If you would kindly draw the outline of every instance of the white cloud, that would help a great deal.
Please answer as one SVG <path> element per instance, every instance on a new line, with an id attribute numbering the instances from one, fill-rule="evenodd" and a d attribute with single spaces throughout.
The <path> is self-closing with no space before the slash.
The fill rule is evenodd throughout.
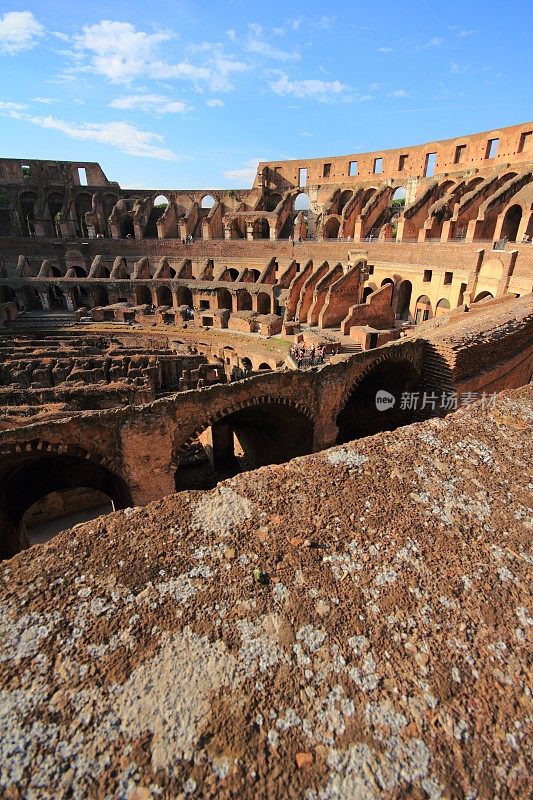
<path id="1" fill-rule="evenodd" d="M 256 23 L 252 23 L 248 25 L 248 34 L 245 45 L 245 51 L 276 60 L 285 61 L 297 61 L 301 59 L 300 53 L 293 51 L 287 51 L 270 44 L 265 40 L 262 26 Z"/>
<path id="2" fill-rule="evenodd" d="M 223 107 L 225 103 L 221 100 L 217 98 L 212 98 L 214 99 L 210 99 L 206 100 L 206 106 L 211 107 Z"/>
<path id="3" fill-rule="evenodd" d="M 336 20 L 336 16 L 323 16 L 318 19 L 311 22 L 309 26 L 313 29 L 322 30 L 328 30 L 332 28 Z"/>
<path id="4" fill-rule="evenodd" d="M 172 31 L 164 30 L 151 34 L 136 29 L 131 23 L 103 20 L 97 24 L 83 27 L 83 34 L 75 37 L 75 53 L 78 63 L 67 72 L 73 73 L 90 70 L 102 75 L 114 84 L 129 83 L 134 79 L 189 80 L 199 91 L 204 83 L 213 91 L 229 91 L 234 88 L 229 77 L 232 73 L 243 72 L 248 68 L 246 64 L 225 54 L 222 45 L 215 43 L 206 43 L 189 48 L 189 53 L 204 53 L 204 63 L 199 65 L 184 61 L 171 63 L 162 59 L 159 51 L 161 44 L 177 37 Z M 82 62 L 88 58 L 88 65 Z"/>
<path id="5" fill-rule="evenodd" d="M 292 96 L 300 98 L 313 98 L 323 101 L 331 100 L 332 95 L 341 100 L 349 87 L 337 80 L 333 81 L 325 81 L 317 79 L 310 79 L 291 81 L 285 73 L 281 73 L 277 80 L 269 82 L 271 89 L 277 94 L 281 96 Z"/>
<path id="6" fill-rule="evenodd" d="M 244 162 L 245 166 L 238 169 L 228 170 L 223 172 L 223 176 L 228 179 L 237 181 L 246 184 L 246 186 L 250 186 L 254 182 L 257 172 L 258 163 L 265 160 L 264 158 L 253 158 Z"/>
<path id="7" fill-rule="evenodd" d="M 460 38 L 465 38 L 475 34 L 477 32 L 474 30 L 460 30 L 456 35 Z"/>
<path id="8" fill-rule="evenodd" d="M 303 131 L 298 134 L 298 135 L 303 138 L 310 138 L 314 135 L 312 133 L 305 131 Z"/>
<path id="9" fill-rule="evenodd" d="M 237 39 L 237 35 L 235 30 L 233 29 L 228 29 L 226 32 L 227 37 L 231 40 L 229 41 L 235 42 Z"/>
<path id="10" fill-rule="evenodd" d="M 4 101 L 0 101 L 0 111 L 19 111 L 25 109 L 27 106 L 23 104 L 12 102 Z"/>
<path id="11" fill-rule="evenodd" d="M 115 122 L 73 123 L 56 118 L 50 115 L 45 117 L 32 115 L 13 110 L 8 110 L 5 115 L 44 128 L 59 131 L 72 138 L 80 140 L 91 141 L 116 149 L 129 155 L 167 160 L 174 160 L 178 157 L 170 150 L 159 146 L 163 141 L 163 137 L 156 133 L 140 130 L 135 126 L 125 122 Z"/>
<path id="12" fill-rule="evenodd" d="M 425 49 L 437 47 L 441 47 L 444 43 L 444 38 L 440 37 L 433 37 L 423 44 L 419 46 L 419 49 Z"/>
<path id="13" fill-rule="evenodd" d="M 409 97 L 409 93 L 404 89 L 403 88 L 401 89 L 397 89 L 390 92 L 389 91 L 389 95 L 390 97 L 399 98 L 404 98 Z"/>
<path id="14" fill-rule="evenodd" d="M 140 110 L 146 113 L 153 113 L 159 115 L 169 113 L 185 113 L 193 108 L 182 101 L 175 101 L 164 95 L 139 94 L 119 97 L 111 101 L 110 107 L 123 110 Z"/>
<path id="15" fill-rule="evenodd" d="M 393 48 L 383 46 L 376 49 L 376 52 L 383 54 L 387 54 L 393 52 Z"/>
<path id="16" fill-rule="evenodd" d="M 37 42 L 37 38 L 43 35 L 44 29 L 42 25 L 38 22 L 30 11 L 14 11 L 5 13 L 0 19 L 0 54 L 14 55 L 22 51 L 33 48 Z"/>
<path id="17" fill-rule="evenodd" d="M 60 102 L 59 100 L 55 98 L 46 97 L 42 97 L 38 96 L 40 97 L 33 97 L 32 102 L 49 105 Z"/>

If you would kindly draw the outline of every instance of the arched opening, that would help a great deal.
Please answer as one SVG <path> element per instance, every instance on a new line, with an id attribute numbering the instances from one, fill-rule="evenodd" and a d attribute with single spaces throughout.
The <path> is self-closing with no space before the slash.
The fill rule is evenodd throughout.
<path id="1" fill-rule="evenodd" d="M 14 292 L 10 287 L 6 286 L 0 286 L 0 303 L 16 302 L 16 296 Z"/>
<path id="2" fill-rule="evenodd" d="M 99 232 L 103 234 L 111 235 L 111 231 L 109 223 L 109 218 L 112 213 L 115 206 L 119 199 L 115 196 L 110 194 L 103 195 L 102 203 L 102 207 L 104 220 L 103 228 Z"/>
<path id="3" fill-rule="evenodd" d="M 152 209 L 148 218 L 144 232 L 144 238 L 158 238 L 157 222 L 164 214 L 169 204 L 169 199 L 163 195 L 158 195 L 155 199 Z"/>
<path id="4" fill-rule="evenodd" d="M 220 277 L 220 281 L 225 282 L 235 282 L 239 275 L 239 271 L 234 268 L 226 268 Z"/>
<path id="5" fill-rule="evenodd" d="M 304 192 L 300 192 L 296 197 L 294 203 L 294 209 L 296 212 L 301 211 L 309 211 L 310 205 L 309 196 Z"/>
<path id="6" fill-rule="evenodd" d="M 437 303 L 435 313 L 436 317 L 443 314 L 447 313 L 450 309 L 450 302 L 445 298 L 441 298 Z"/>
<path id="7" fill-rule="evenodd" d="M 340 194 L 338 202 L 338 214 L 341 215 L 344 208 L 351 198 L 352 198 L 353 194 L 352 190 L 345 190 Z"/>
<path id="8" fill-rule="evenodd" d="M 522 210 L 521 206 L 515 204 L 508 209 L 505 215 L 503 222 L 501 234 L 501 238 L 504 238 L 511 242 L 515 242 L 522 217 Z"/>
<path id="9" fill-rule="evenodd" d="M 77 195 L 75 203 L 76 218 L 75 222 L 76 228 L 76 235 L 79 237 L 86 237 L 88 234 L 87 226 L 85 220 L 85 214 L 92 211 L 92 198 L 90 194 L 86 193 L 82 193 Z"/>
<path id="10" fill-rule="evenodd" d="M 391 430 L 411 422 L 414 414 L 408 410 L 401 409 L 401 394 L 413 390 L 417 381 L 416 369 L 409 361 L 402 359 L 391 359 L 380 363 L 358 383 L 351 393 L 346 404 L 337 417 L 338 434 L 337 443 L 341 444 L 355 439 L 371 435 L 384 430 Z M 384 404 L 380 403 L 380 397 L 384 397 Z M 389 399 L 391 395 L 394 399 L 394 403 Z M 387 406 L 387 393 L 389 398 Z"/>
<path id="11" fill-rule="evenodd" d="M 253 224 L 253 239 L 269 239 L 270 235 L 270 229 L 268 221 L 264 217 L 256 220 Z"/>
<path id="12" fill-rule="evenodd" d="M 429 297 L 423 295 L 418 298 L 416 302 L 415 309 L 415 324 L 419 324 L 431 318 L 432 316 L 432 308 L 431 303 Z"/>
<path id="13" fill-rule="evenodd" d="M 241 290 L 237 292 L 237 311 L 252 311 L 252 300 L 251 296 L 249 292 L 245 290 Z"/>
<path id="14" fill-rule="evenodd" d="M 21 530 L 25 530 L 29 546 L 45 543 L 59 533 L 76 525 L 113 512 L 115 510 L 112 500 L 103 492 L 86 488 L 53 492 L 34 503 L 24 514 L 21 521 Z"/>
<path id="15" fill-rule="evenodd" d="M 474 302 L 475 303 L 476 303 L 483 300 L 489 299 L 493 299 L 493 297 L 494 297 L 492 293 L 488 291 L 482 291 L 475 297 Z"/>
<path id="16" fill-rule="evenodd" d="M 261 362 L 258 367 L 258 371 L 273 371 L 273 369 L 270 365 L 265 362 Z"/>
<path id="17" fill-rule="evenodd" d="M 135 296 L 137 305 L 152 305 L 152 297 L 151 292 L 148 286 L 140 286 L 135 289 Z"/>
<path id="18" fill-rule="evenodd" d="M 412 284 L 409 280 L 405 280 L 400 283 L 398 294 L 398 303 L 397 307 L 398 311 L 398 317 L 402 320 L 408 320 L 412 293 Z"/>
<path id="19" fill-rule="evenodd" d="M 178 307 L 184 305 L 190 308 L 194 307 L 193 306 L 193 298 L 192 291 L 187 287 L 178 287 L 176 291 Z"/>
<path id="20" fill-rule="evenodd" d="M 363 290 L 362 299 L 362 303 L 366 303 L 369 297 L 373 292 L 374 290 L 372 287 L 368 286 Z"/>
<path id="21" fill-rule="evenodd" d="M 34 210 L 37 197 L 32 193 L 27 192 L 20 195 L 19 201 L 21 210 L 22 226 L 25 234 L 29 236 L 35 236 L 36 233 L 35 228 L 35 212 Z"/>
<path id="22" fill-rule="evenodd" d="M 64 196 L 58 192 L 54 192 L 48 196 L 47 205 L 51 223 L 51 227 L 48 232 L 49 235 L 54 236 L 61 237 L 61 214 L 64 203 Z"/>
<path id="23" fill-rule="evenodd" d="M 271 300 L 269 295 L 264 292 L 260 292 L 257 297 L 257 310 L 259 314 L 271 314 Z"/>
<path id="24" fill-rule="evenodd" d="M 406 195 L 406 190 L 402 187 L 398 187 L 392 195 L 391 200 L 391 206 L 394 210 L 399 212 L 405 207 Z"/>
<path id="25" fill-rule="evenodd" d="M 106 288 L 102 286 L 98 286 L 94 288 L 94 301 L 95 307 L 108 306 L 109 304 L 109 299 L 108 292 Z"/>
<path id="26" fill-rule="evenodd" d="M 266 210 L 270 212 L 275 210 L 277 206 L 280 202 L 282 198 L 280 194 L 274 192 L 268 195 L 265 202 Z"/>
<path id="27" fill-rule="evenodd" d="M 221 289 L 217 291 L 218 303 L 218 309 L 225 309 L 232 310 L 232 296 L 229 290 L 225 289 Z"/>
<path id="28" fill-rule="evenodd" d="M 172 307 L 172 293 L 169 287 L 162 286 L 156 289 L 157 296 L 158 306 L 168 306 Z"/>
<path id="29" fill-rule="evenodd" d="M 243 357 L 241 360 L 241 365 L 242 369 L 246 372 L 251 372 L 253 368 L 251 360 L 247 357 Z"/>
<path id="30" fill-rule="evenodd" d="M 74 269 L 75 273 L 78 278 L 86 278 L 87 276 L 87 272 L 85 268 L 78 265 L 69 268 Z"/>
<path id="31" fill-rule="evenodd" d="M 338 238 L 340 223 L 338 219 L 331 217 L 333 218 L 328 219 L 324 227 L 324 239 L 336 239 Z"/>
<path id="32" fill-rule="evenodd" d="M 39 451 L 3 456 L 0 465 L 0 528 L 2 535 L 0 546 L 2 558 L 9 557 L 30 544 L 24 521 L 29 521 L 33 537 L 47 538 L 76 524 L 71 516 L 81 510 L 87 519 L 100 515 L 102 507 L 108 508 L 111 503 L 116 510 L 131 504 L 130 492 L 125 482 L 105 467 L 87 458 Z"/>
<path id="33" fill-rule="evenodd" d="M 241 279 L 242 282 L 248 282 L 252 283 L 257 281 L 260 277 L 260 272 L 256 269 L 246 269 Z"/>
<path id="34" fill-rule="evenodd" d="M 299 410 L 291 406 L 266 400 L 258 404 L 226 415 L 206 429 L 188 450 L 180 456 L 180 465 L 175 476 L 176 490 L 213 487 L 218 481 L 239 473 L 265 465 L 285 462 L 292 458 L 310 453 L 313 445 L 313 423 Z"/>
<path id="35" fill-rule="evenodd" d="M 200 206 L 203 209 L 212 209 L 216 202 L 216 200 L 212 195 L 208 194 L 202 198 Z"/>
<path id="36" fill-rule="evenodd" d="M 52 277 L 56 277 L 59 278 L 63 277 L 61 271 L 58 266 L 52 265 L 50 267 L 50 272 Z"/>
<path id="37" fill-rule="evenodd" d="M 121 238 L 135 238 L 135 234 L 134 225 L 132 218 L 128 215 L 124 215 L 121 219 L 120 224 L 120 234 Z"/>

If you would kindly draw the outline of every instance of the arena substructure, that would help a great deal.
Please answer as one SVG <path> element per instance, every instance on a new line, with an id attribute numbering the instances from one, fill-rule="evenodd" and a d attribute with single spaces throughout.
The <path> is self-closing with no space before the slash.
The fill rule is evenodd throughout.
<path id="1" fill-rule="evenodd" d="M 533 185 L 532 124 L 399 150 L 316 160 L 261 164 L 251 190 L 124 190 L 106 178 L 99 164 L 0 159 L 0 551 L 5 558 L 74 524 L 115 509 L 141 505 L 185 489 L 206 490 L 233 475 L 454 411 L 458 403 L 529 383 L 532 370 L 533 267 L 532 222 Z"/>

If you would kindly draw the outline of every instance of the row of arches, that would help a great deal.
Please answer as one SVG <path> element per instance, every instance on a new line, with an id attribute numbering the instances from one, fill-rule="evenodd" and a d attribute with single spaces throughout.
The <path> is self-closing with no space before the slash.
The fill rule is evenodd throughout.
<path id="1" fill-rule="evenodd" d="M 51 531 L 55 533 L 74 524 L 72 513 L 63 517 L 53 514 L 61 504 L 42 502 L 52 494 L 70 492 L 74 500 L 68 508 L 75 508 L 75 491 L 89 492 L 91 501 L 85 509 L 85 519 L 130 505 L 132 501 L 130 489 L 122 477 L 98 458 L 71 448 L 65 453 L 58 447 L 35 442 L 28 448 L 19 448 L 0 457 L 0 505 L 1 555 L 7 557 L 33 542 L 28 535 L 28 522 L 37 503 L 41 511 L 49 510 L 49 519 L 41 520 L 41 528 L 34 526 L 33 541 L 44 540 Z M 176 490 L 209 488 L 222 479 L 263 465 L 280 463 L 313 452 L 314 421 L 310 412 L 303 404 L 278 397 L 252 398 L 238 407 L 230 407 L 207 420 L 178 452 L 175 479 Z M 344 407 L 339 411 L 336 421 L 338 429 L 337 444 L 384 430 L 391 430 L 412 421 L 408 413 L 400 410 L 400 395 L 415 386 L 418 376 L 416 367 L 407 358 L 390 358 L 368 369 L 349 392 Z M 384 413 L 376 410 L 375 392 L 383 389 L 393 394 L 397 401 L 393 411 Z M 258 369 L 271 369 L 265 362 Z"/>

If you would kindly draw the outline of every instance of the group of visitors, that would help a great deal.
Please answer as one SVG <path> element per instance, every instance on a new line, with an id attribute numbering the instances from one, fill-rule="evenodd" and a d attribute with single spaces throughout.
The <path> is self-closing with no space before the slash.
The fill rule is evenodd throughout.
<path id="1" fill-rule="evenodd" d="M 190 234 L 188 234 L 184 239 L 183 237 L 181 241 L 183 245 L 190 244 L 192 244 L 193 240 L 193 236 Z"/>
<path id="2" fill-rule="evenodd" d="M 303 366 L 313 366 L 324 363 L 326 357 L 325 346 L 323 345 L 317 347 L 313 344 L 309 348 L 302 344 L 294 345 L 290 348 L 290 356 L 299 368 Z"/>

